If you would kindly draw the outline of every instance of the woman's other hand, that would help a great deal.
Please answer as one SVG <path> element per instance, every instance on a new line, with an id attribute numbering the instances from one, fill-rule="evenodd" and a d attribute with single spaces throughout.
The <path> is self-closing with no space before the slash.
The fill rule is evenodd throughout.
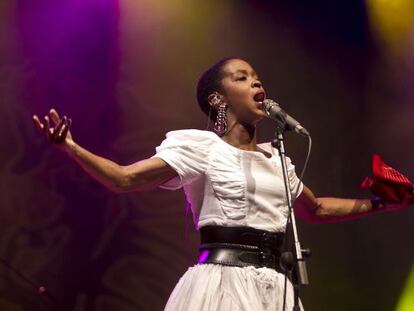
<path id="1" fill-rule="evenodd" d="M 56 110 L 52 108 L 49 112 L 49 115 L 45 115 L 42 121 L 40 119 L 37 115 L 33 115 L 33 119 L 36 126 L 43 134 L 49 142 L 64 147 L 69 144 L 73 142 L 72 136 L 70 132 L 71 120 L 64 115 L 61 119 Z"/>

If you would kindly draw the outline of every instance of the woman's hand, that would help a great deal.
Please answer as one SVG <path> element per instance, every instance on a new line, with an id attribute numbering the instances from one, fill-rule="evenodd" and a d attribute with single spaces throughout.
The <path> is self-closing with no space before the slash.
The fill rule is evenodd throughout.
<path id="1" fill-rule="evenodd" d="M 37 128 L 44 134 L 46 138 L 50 143 L 57 144 L 62 146 L 67 145 L 73 141 L 72 136 L 69 129 L 72 121 L 65 116 L 62 118 L 60 118 L 56 110 L 52 108 L 49 112 L 49 115 L 45 115 L 42 123 L 37 115 L 33 115 L 33 119 Z M 51 118 L 53 124 L 49 123 Z"/>

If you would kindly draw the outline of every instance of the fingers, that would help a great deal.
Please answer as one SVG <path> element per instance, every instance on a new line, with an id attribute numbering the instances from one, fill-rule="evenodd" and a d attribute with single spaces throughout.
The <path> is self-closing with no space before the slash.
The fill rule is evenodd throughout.
<path id="1" fill-rule="evenodd" d="M 65 140 L 71 125 L 72 121 L 71 119 L 67 119 L 66 115 L 62 120 L 64 120 L 63 125 L 56 139 L 56 143 L 61 143 Z"/>
<path id="2" fill-rule="evenodd" d="M 43 132 L 43 129 L 44 125 L 40 122 L 39 117 L 37 115 L 33 115 L 33 120 L 35 124 L 36 127 L 42 132 Z"/>
<path id="3" fill-rule="evenodd" d="M 52 142 L 52 136 L 53 132 L 50 128 L 50 121 L 48 116 L 45 116 L 44 119 L 44 125 L 43 129 L 45 134 L 50 142 L 51 140 Z"/>
<path id="4" fill-rule="evenodd" d="M 57 144 L 64 142 L 70 128 L 71 123 L 71 119 L 68 119 L 65 115 L 59 122 L 57 126 L 52 130 L 51 131 L 50 141 Z"/>
<path id="5" fill-rule="evenodd" d="M 62 129 L 64 126 L 66 121 L 66 117 L 63 117 L 58 123 L 53 130 L 52 135 L 52 137 L 51 137 L 53 141 L 56 141 L 57 137 L 61 134 Z"/>
<path id="6" fill-rule="evenodd" d="M 55 127 L 56 126 L 59 124 L 60 120 L 61 121 L 59 116 L 57 112 L 53 107 L 49 112 L 51 118 Z"/>

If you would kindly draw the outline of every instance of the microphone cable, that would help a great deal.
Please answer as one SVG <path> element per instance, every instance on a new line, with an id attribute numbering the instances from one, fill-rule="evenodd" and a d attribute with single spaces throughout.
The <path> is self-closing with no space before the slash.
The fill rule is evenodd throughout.
<path id="1" fill-rule="evenodd" d="M 47 290 L 45 286 L 37 284 L 29 279 L 28 277 L 21 272 L 16 268 L 10 264 L 7 260 L 2 257 L 0 257 L 0 261 L 4 266 L 10 270 L 15 274 L 21 279 L 31 286 L 36 293 L 37 295 L 47 297 L 50 302 L 55 306 L 59 306 L 59 303 L 55 297 Z"/>

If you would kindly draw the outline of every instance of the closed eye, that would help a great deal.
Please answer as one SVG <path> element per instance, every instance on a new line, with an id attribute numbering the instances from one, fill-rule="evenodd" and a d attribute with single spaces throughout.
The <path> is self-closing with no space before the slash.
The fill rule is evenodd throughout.
<path id="1" fill-rule="evenodd" d="M 243 81 L 247 79 L 247 77 L 245 76 L 240 77 L 236 78 L 236 81 Z"/>

